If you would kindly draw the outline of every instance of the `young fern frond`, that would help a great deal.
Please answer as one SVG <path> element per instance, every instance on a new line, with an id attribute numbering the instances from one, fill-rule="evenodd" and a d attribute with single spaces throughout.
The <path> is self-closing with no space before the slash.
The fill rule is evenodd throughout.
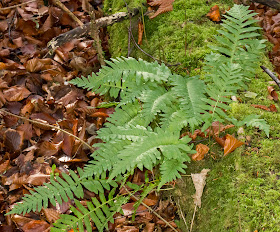
<path id="1" fill-rule="evenodd" d="M 108 222 L 114 222 L 113 216 L 118 212 L 122 212 L 121 206 L 126 203 L 130 198 L 126 196 L 119 196 L 114 197 L 115 189 L 113 189 L 109 194 L 107 200 L 104 194 L 99 194 L 99 200 L 96 198 L 92 198 L 91 201 L 86 201 L 86 207 L 82 205 L 79 201 L 75 199 L 75 204 L 77 208 L 70 206 L 70 210 L 72 211 L 74 215 L 69 215 L 65 214 L 61 215 L 61 218 L 57 220 L 53 227 L 51 228 L 51 232 L 66 232 L 70 230 L 82 232 L 86 231 L 88 232 L 92 232 L 93 223 L 97 227 L 98 231 L 102 231 L 105 227 L 108 231 Z"/>

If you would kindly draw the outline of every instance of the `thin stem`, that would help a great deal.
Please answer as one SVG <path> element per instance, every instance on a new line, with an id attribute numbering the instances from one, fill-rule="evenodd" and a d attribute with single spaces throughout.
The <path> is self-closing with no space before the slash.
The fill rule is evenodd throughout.
<path id="1" fill-rule="evenodd" d="M 197 204 L 195 204 L 195 207 L 192 220 L 190 228 L 190 232 L 192 231 L 192 229 L 194 221 L 197 208 Z"/>
<path id="2" fill-rule="evenodd" d="M 60 127 L 55 126 L 35 120 L 31 120 L 31 119 L 14 114 L 2 109 L 0 109 L 0 111 L 6 114 L 16 117 L 25 121 L 27 121 L 35 125 L 38 124 L 45 127 L 48 127 L 57 131 L 60 131 L 68 135 L 73 137 L 89 148 L 92 152 L 94 152 L 94 148 L 91 145 L 84 141 L 80 138 L 65 130 L 60 128 Z"/>
<path id="3" fill-rule="evenodd" d="M 15 8 L 21 6 L 31 3 L 36 1 L 38 0 L 32 0 L 19 4 L 7 7 L 1 8 L 0 7 L 0 11 L 2 11 Z"/>

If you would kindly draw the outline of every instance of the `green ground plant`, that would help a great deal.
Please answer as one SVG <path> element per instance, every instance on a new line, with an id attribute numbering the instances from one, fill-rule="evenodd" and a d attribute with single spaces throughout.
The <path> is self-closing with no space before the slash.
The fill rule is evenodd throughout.
<path id="1" fill-rule="evenodd" d="M 134 172 L 135 168 L 151 170 L 157 168 L 159 173 L 153 187 L 161 188 L 164 184 L 181 177 L 181 174 L 186 172 L 186 162 L 190 161 L 189 155 L 195 153 L 188 137 L 180 138 L 181 130 L 193 131 L 198 128 L 207 129 L 215 121 L 223 122 L 230 121 L 239 126 L 243 125 L 254 126 L 264 130 L 269 137 L 269 127 L 264 120 L 252 115 L 239 122 L 225 113 L 229 108 L 230 96 L 236 95 L 239 90 L 246 88 L 246 83 L 253 77 L 258 66 L 258 58 L 265 47 L 264 40 L 256 39 L 258 27 L 254 27 L 256 20 L 252 19 L 255 14 L 249 11 L 247 6 L 236 5 L 228 11 L 222 26 L 223 30 L 218 31 L 220 35 L 216 36 L 219 46 L 212 47 L 213 52 L 206 56 L 205 70 L 207 74 L 202 81 L 199 76 L 185 77 L 172 73 L 164 64 L 152 63 L 139 59 L 129 58 L 123 58 L 112 59 L 96 74 L 72 80 L 71 83 L 86 89 L 91 90 L 112 100 L 119 100 L 115 112 L 98 132 L 98 137 L 104 142 L 93 145 L 98 148 L 91 156 L 92 160 L 85 166 L 84 170 L 78 168 L 78 174 L 70 170 L 70 175 L 63 173 L 62 178 L 55 176 L 51 177 L 51 182 L 42 187 L 38 187 L 29 195 L 25 195 L 23 202 L 16 204 L 9 214 L 17 214 L 40 210 L 44 207 L 48 207 L 49 202 L 54 205 L 74 198 L 76 207 L 71 207 L 72 215 L 62 215 L 51 230 L 56 231 L 66 231 L 70 229 L 82 231 L 91 231 L 91 222 L 95 224 L 99 231 L 103 231 L 116 212 L 121 212 L 121 206 L 129 200 L 129 196 L 122 196 L 115 193 L 119 182 L 128 184 L 136 192 L 142 189 L 144 194 L 149 193 L 144 189 L 150 189 L 148 183 L 141 186 L 136 186 L 126 182 L 126 178 Z M 79 201 L 84 196 L 83 188 L 96 193 L 99 197 L 87 202 L 87 207 L 82 206 Z M 104 190 L 111 190 L 107 199 L 104 194 Z"/>

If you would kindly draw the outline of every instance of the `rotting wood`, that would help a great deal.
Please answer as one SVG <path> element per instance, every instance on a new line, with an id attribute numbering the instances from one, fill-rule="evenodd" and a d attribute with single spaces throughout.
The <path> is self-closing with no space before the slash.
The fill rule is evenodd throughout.
<path id="1" fill-rule="evenodd" d="M 262 4 L 278 10 L 280 10 L 280 1 L 278 0 L 250 0 L 253 2 Z"/>
<path id="2" fill-rule="evenodd" d="M 77 27 L 52 39 L 48 44 L 49 54 L 52 55 L 56 49 L 57 48 L 63 44 L 72 40 L 81 38 L 87 35 L 90 31 L 91 27 L 91 23 L 89 21 L 89 23 L 82 25 L 84 26 Z M 96 23 L 97 27 L 105 27 L 124 20 L 129 14 L 133 17 L 139 13 L 139 9 L 138 8 L 134 8 L 130 13 L 125 12 L 121 12 L 114 14 L 110 16 L 100 18 L 96 20 Z"/>

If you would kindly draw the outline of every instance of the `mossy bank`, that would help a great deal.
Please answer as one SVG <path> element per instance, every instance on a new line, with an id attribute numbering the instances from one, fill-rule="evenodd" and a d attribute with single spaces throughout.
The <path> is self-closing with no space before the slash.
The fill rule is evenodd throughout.
<path id="1" fill-rule="evenodd" d="M 275 103 L 267 98 L 267 89 L 270 79 L 260 68 L 256 72 L 255 78 L 251 81 L 248 90 L 241 92 L 239 97 L 240 102 L 232 104 L 231 115 L 238 119 L 243 119 L 246 115 L 255 114 L 261 115 L 271 125 L 271 133 L 270 138 L 256 129 L 245 129 L 244 141 L 247 144 L 224 158 L 221 150 L 214 142 L 210 143 L 206 141 L 211 151 L 204 161 L 189 163 L 188 174 L 201 171 L 204 167 L 212 169 L 207 179 L 207 183 L 202 200 L 202 208 L 198 209 L 194 223 L 193 231 L 205 232 L 232 231 L 268 231 L 275 232 L 280 231 L 280 179 L 280 142 L 277 138 L 280 138 L 280 114 L 253 108 L 250 104 L 259 104 L 268 106 Z M 144 18 L 146 35 L 143 39 L 142 49 L 154 57 L 168 64 L 181 64 L 176 66 L 171 66 L 172 70 L 182 75 L 193 75 L 200 74 L 205 55 L 211 51 L 207 46 L 215 43 L 214 35 L 220 26 L 207 19 L 206 15 L 212 6 L 218 4 L 222 11 L 231 7 L 234 1 L 226 0 L 222 1 L 190 0 L 175 0 L 173 11 L 160 15 L 151 21 L 146 15 Z M 128 42 L 128 28 L 130 23 L 127 19 L 125 22 L 115 24 L 109 28 L 110 38 L 109 44 L 112 57 L 127 56 L 129 44 L 131 49 L 130 56 L 151 61 L 151 58 L 135 47 L 132 41 Z M 189 227 L 194 207 L 192 197 L 195 191 L 190 179 L 187 175 L 183 180 L 179 181 L 177 188 L 172 191 L 172 195 L 176 202 L 179 203 L 186 218 Z M 120 11 L 127 11 L 123 0 L 104 0 L 104 10 L 108 15 Z M 142 7 L 144 14 L 147 10 L 140 0 L 127 0 L 128 8 Z M 273 70 L 266 53 L 260 58 L 261 64 Z M 138 16 L 132 19 L 132 30 L 135 38 L 137 38 L 137 28 Z M 188 231 L 181 219 L 179 223 L 183 231 Z M 247 91 L 253 92 L 257 94 L 255 98 L 251 98 Z M 237 127 L 228 132 L 237 136 Z M 280 105 L 275 105 L 278 110 Z"/>

